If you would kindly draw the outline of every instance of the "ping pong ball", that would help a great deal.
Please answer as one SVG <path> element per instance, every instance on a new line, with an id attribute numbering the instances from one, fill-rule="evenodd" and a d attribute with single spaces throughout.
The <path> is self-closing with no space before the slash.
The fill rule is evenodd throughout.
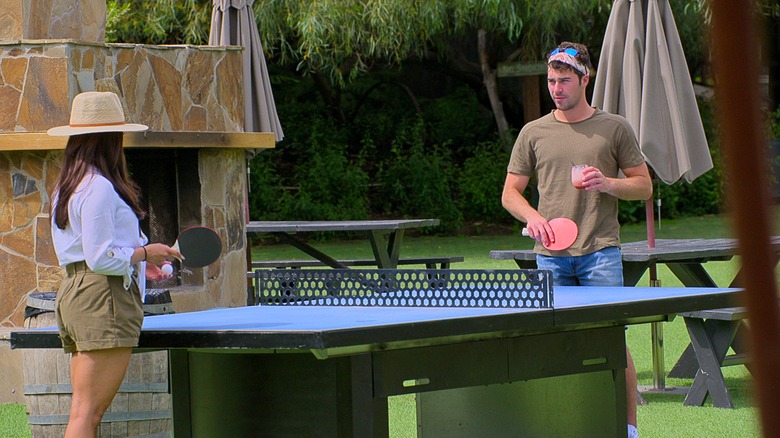
<path id="1" fill-rule="evenodd" d="M 161 267 L 161 271 L 166 275 L 171 275 L 173 272 L 173 266 L 170 264 L 166 264 Z"/>

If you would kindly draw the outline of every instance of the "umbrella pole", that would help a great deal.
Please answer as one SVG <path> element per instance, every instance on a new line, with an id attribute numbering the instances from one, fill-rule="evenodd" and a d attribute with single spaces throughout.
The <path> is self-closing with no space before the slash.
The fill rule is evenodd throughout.
<path id="1" fill-rule="evenodd" d="M 665 390 L 664 342 L 663 327 L 662 322 L 654 322 L 650 324 L 651 332 L 653 379 L 653 390 Z M 655 243 L 654 214 L 653 205 L 653 196 L 645 202 L 647 233 L 647 239 L 648 249 L 655 249 Z M 655 261 L 649 265 L 649 287 L 661 287 L 660 281 L 657 276 L 657 267 Z"/>

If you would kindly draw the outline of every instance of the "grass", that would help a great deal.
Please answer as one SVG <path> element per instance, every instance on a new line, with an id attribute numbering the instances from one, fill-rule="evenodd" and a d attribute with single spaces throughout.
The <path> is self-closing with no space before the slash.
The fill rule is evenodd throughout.
<path id="1" fill-rule="evenodd" d="M 683 395 L 644 393 L 648 405 L 638 407 L 640 433 L 643 438 L 664 437 L 759 437 L 758 411 L 751 397 L 751 376 L 743 365 L 722 368 L 736 409 L 722 409 L 713 407 L 709 401 L 702 407 L 683 407 Z M 404 240 L 401 253 L 405 257 L 463 255 L 466 261 L 452 267 L 464 269 L 513 269 L 513 261 L 489 259 L 489 250 L 531 248 L 532 241 L 515 233 L 506 235 L 438 237 L 408 237 Z M 656 238 L 715 238 L 731 236 L 727 221 L 718 215 L 677 220 L 664 220 L 660 229 L 656 230 Z M 650 325 L 635 325 L 627 330 L 627 340 L 637 368 L 640 386 L 652 386 Z M 390 398 L 390 435 L 395 438 L 416 437 L 416 419 L 414 395 Z M 678 318 L 664 325 L 665 371 L 670 370 L 689 341 L 682 318 Z M 0 405 L 0 436 L 13 438 L 30 436 L 23 405 Z M 372 258 L 370 246 L 365 240 L 323 242 L 314 246 L 337 258 Z M 306 255 L 288 245 L 262 244 L 253 248 L 253 259 L 304 259 Z M 738 270 L 739 260 L 735 258 L 727 262 L 709 262 L 705 267 L 718 284 L 728 284 Z M 621 231 L 624 242 L 646 239 L 645 224 L 624 226 Z M 657 271 L 663 286 L 682 286 L 671 272 L 662 265 Z M 666 387 L 689 386 L 692 380 L 666 378 Z M 647 273 L 638 284 L 648 284 Z"/>
<path id="2" fill-rule="evenodd" d="M 25 405 L 17 404 L 0 404 L 0 436 L 10 438 L 25 438 L 31 436 L 26 415 L 26 409 Z"/>

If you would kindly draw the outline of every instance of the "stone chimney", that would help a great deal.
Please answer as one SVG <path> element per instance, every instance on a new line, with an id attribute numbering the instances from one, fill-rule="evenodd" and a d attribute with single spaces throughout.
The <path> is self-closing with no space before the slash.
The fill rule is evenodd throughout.
<path id="1" fill-rule="evenodd" d="M 106 0 L 5 0 L 0 15 L 0 268 L 0 327 L 21 327 L 28 294 L 35 292 L 56 291 L 63 275 L 52 248 L 48 214 L 52 190 L 67 139 L 46 136 L 47 128 L 68 123 L 70 104 L 75 95 L 84 91 L 112 91 L 120 95 L 128 121 L 150 125 L 148 133 L 126 133 L 124 142 L 133 177 L 141 185 L 148 200 L 149 220 L 144 223 L 154 240 L 172 243 L 179 231 L 189 225 L 207 225 L 216 228 L 223 240 L 223 258 L 211 266 L 182 273 L 173 284 L 158 285 L 170 290 L 176 311 L 246 305 L 246 237 L 244 233 L 246 193 L 246 149 L 274 147 L 273 133 L 243 133 L 243 90 L 241 82 L 241 48 L 179 45 L 105 44 Z"/>

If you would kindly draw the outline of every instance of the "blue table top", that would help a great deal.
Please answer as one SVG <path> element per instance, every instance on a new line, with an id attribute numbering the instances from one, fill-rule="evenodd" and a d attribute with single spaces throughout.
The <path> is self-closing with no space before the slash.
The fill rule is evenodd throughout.
<path id="1" fill-rule="evenodd" d="M 214 309 L 196 312 L 152 316 L 145 318 L 140 343 L 140 348 L 232 348 L 301 350 L 312 351 L 323 357 L 341 349 L 364 351 L 392 348 L 402 348 L 436 339 L 438 343 L 474 339 L 497 338 L 520 334 L 530 334 L 577 328 L 610 326 L 668 320 L 669 316 L 681 312 L 734 306 L 741 289 L 702 288 L 606 287 L 556 287 L 554 291 L 554 304 L 552 309 L 477 308 L 293 306 L 260 306 Z M 20 349 L 44 345 L 50 348 L 60 346 L 54 328 L 12 332 L 12 345 Z"/>

